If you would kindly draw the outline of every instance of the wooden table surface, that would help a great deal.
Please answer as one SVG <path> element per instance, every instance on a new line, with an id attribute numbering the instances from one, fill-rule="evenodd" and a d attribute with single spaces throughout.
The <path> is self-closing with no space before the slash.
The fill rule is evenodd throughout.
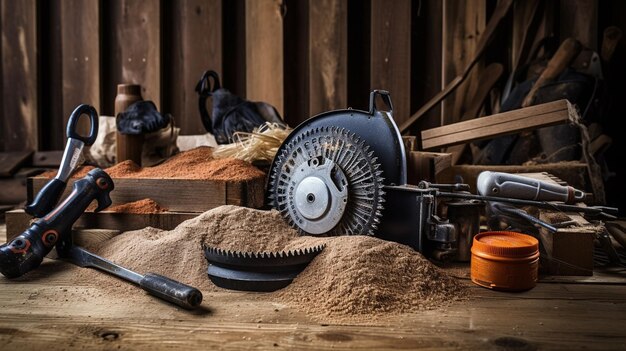
<path id="1" fill-rule="evenodd" d="M 583 283 L 544 282 L 530 291 L 522 293 L 502 293 L 476 287 L 471 288 L 471 298 L 442 309 L 404 315 L 384 320 L 372 320 L 373 325 L 335 325 L 315 320 L 287 306 L 259 298 L 259 294 L 226 291 L 206 294 L 201 311 L 189 312 L 160 301 L 137 289 L 136 294 L 122 297 L 104 293 L 101 287 L 88 282 L 78 285 L 62 274 L 68 264 L 47 259 L 43 267 L 17 282 L 0 276 L 0 350 L 127 349 L 266 349 L 270 350 L 291 349 L 339 350 L 346 349 L 423 349 L 522 350 L 555 349 L 567 350 L 586 349 L 611 350 L 626 349 L 626 279 L 582 279 Z M 0 226 L 0 239 L 3 243 L 4 226 Z"/>

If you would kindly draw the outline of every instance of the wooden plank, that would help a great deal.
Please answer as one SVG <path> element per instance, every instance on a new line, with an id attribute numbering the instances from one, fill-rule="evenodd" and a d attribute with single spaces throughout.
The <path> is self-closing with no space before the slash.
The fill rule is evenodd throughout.
<path id="1" fill-rule="evenodd" d="M 39 59 L 38 98 L 38 104 L 41 108 L 38 126 L 40 133 L 40 143 L 37 149 L 44 150 L 61 150 L 65 145 L 67 139 L 65 135 L 67 116 L 63 117 L 63 92 L 62 79 L 63 73 L 62 54 L 63 48 L 62 37 L 61 0 L 42 1 L 37 3 L 38 18 L 38 33 L 40 40 L 38 47 L 40 60 Z"/>
<path id="2" fill-rule="evenodd" d="M 626 287 L 618 285 L 540 284 L 531 291 L 513 294 L 498 292 L 471 286 L 468 294 L 469 300 L 457 302 L 446 308 L 387 317 L 374 316 L 363 324 L 337 324 L 311 318 L 304 313 L 275 299 L 274 295 L 220 290 L 210 292 L 210 298 L 205 298 L 202 309 L 192 313 L 162 303 L 138 289 L 130 288 L 119 293 L 111 292 L 87 278 L 76 279 L 77 269 L 67 263 L 46 259 L 42 267 L 22 279 L 13 281 L 0 277 L 0 345 L 4 348 L 36 349 L 57 350 L 67 349 L 68 345 L 92 349 L 154 349 L 154 345 L 182 349 L 353 350 L 358 349 L 395 350 L 431 349 L 468 349 L 491 350 L 513 349 L 501 345 L 516 345 L 515 349 L 531 350 L 546 349 L 586 349 L 591 345 L 598 349 L 620 349 L 625 347 L 623 325 L 626 321 L 626 313 L 623 308 L 615 308 L 626 302 Z M 116 285 L 121 283 L 111 277 L 106 280 Z M 563 319 L 568 321 L 567 328 L 563 328 Z"/>
<path id="3" fill-rule="evenodd" d="M 418 11 L 412 11 L 413 16 L 412 21 L 413 31 L 411 37 L 412 41 L 411 66 L 412 83 L 411 90 L 411 112 L 416 111 L 427 103 L 430 98 L 436 95 L 442 90 L 442 33 L 443 29 L 442 22 L 443 1 L 421 1 Z M 419 120 L 415 122 L 407 132 L 417 135 L 419 131 L 439 126 L 441 125 L 441 104 L 436 105 Z"/>
<path id="4" fill-rule="evenodd" d="M 115 189 L 110 195 L 114 205 L 123 204 L 147 198 L 152 199 L 164 207 L 176 212 L 202 212 L 226 204 L 260 208 L 264 203 L 264 178 L 260 178 L 246 182 L 213 182 L 205 180 L 175 179 L 145 179 L 113 178 Z M 41 177 L 29 178 L 29 201 L 32 201 L 32 196 L 37 193 L 49 180 Z M 63 196 L 67 196 L 71 190 L 75 178 L 70 180 Z"/>
<path id="5" fill-rule="evenodd" d="M 37 120 L 38 110 L 37 77 L 38 73 L 37 60 L 37 13 L 35 0 L 14 1 L 10 0 L 0 0 L 0 22 L 2 63 L 0 64 L 2 93 L 2 99 L 0 127 L 2 148 L 6 151 L 37 150 L 38 146 L 38 133 Z"/>
<path id="6" fill-rule="evenodd" d="M 62 159 L 63 151 L 38 151 L 33 154 L 32 161 L 32 165 L 35 167 L 43 167 L 58 168 L 60 165 Z"/>
<path id="7" fill-rule="evenodd" d="M 169 212 L 147 214 L 129 213 L 121 213 L 107 212 L 106 210 L 98 213 L 90 212 L 85 212 L 76 222 L 73 228 L 77 230 L 96 229 L 100 229 L 115 230 L 119 232 L 141 229 L 149 226 L 152 227 L 167 230 L 174 229 L 177 225 L 186 220 L 196 217 L 200 213 L 196 212 Z M 6 232 L 7 238 L 9 241 L 29 227 L 31 216 L 22 210 L 14 210 L 6 213 Z M 91 242 L 96 243 L 92 238 Z"/>
<path id="8" fill-rule="evenodd" d="M 423 180 L 430 182 L 435 182 L 440 173 L 452 166 L 452 155 L 448 153 L 439 153 L 416 151 L 407 152 L 407 184 L 419 185 L 419 182 Z"/>
<path id="9" fill-rule="evenodd" d="M 15 151 L 13 152 L 0 152 L 0 177 L 9 177 L 13 175 L 17 169 L 27 161 L 33 153 L 32 151 Z"/>
<path id="10" fill-rule="evenodd" d="M 254 101 L 264 101 L 274 106 L 281 115 L 284 113 L 283 68 L 283 22 L 281 5 L 282 1 L 278 0 L 246 0 L 245 4 L 246 32 L 246 99 Z"/>
<path id="11" fill-rule="evenodd" d="M 482 0 L 466 2 L 447 0 L 443 3 L 443 33 L 442 38 L 443 42 L 442 65 L 442 85 L 446 86 L 456 77 L 462 73 L 475 54 L 480 35 L 484 31 L 486 23 L 486 1 Z M 476 90 L 482 67 L 480 61 L 465 80 L 451 95 L 443 101 L 442 110 L 442 125 L 458 122 L 463 114 L 466 102 L 466 97 Z"/>
<path id="12" fill-rule="evenodd" d="M 401 123 L 409 119 L 410 115 L 411 61 L 411 0 L 396 0 L 392 6 L 385 0 L 371 0 L 370 59 L 370 88 L 388 90 L 391 94 L 394 110 L 394 119 L 397 123 Z"/>
<path id="13" fill-rule="evenodd" d="M 166 16 L 171 16 L 164 30 L 168 37 L 168 47 L 164 52 L 167 62 L 163 67 L 169 79 L 164 86 L 164 103 L 167 103 L 167 110 L 174 116 L 177 126 L 181 128 L 181 134 L 202 134 L 206 133 L 200 118 L 198 107 L 198 97 L 194 89 L 200 77 L 205 70 L 214 70 L 223 78 L 222 51 L 222 1 L 214 0 L 177 0 L 166 2 L 167 10 Z M 210 101 L 208 108 L 211 112 Z"/>
<path id="14" fill-rule="evenodd" d="M 56 148 L 63 148 L 65 139 L 65 127 L 72 111 L 80 104 L 88 104 L 94 106 L 101 113 L 100 91 L 100 18 L 99 4 L 97 1 L 63 0 L 60 4 L 61 48 L 62 75 L 61 79 L 62 97 L 62 117 L 54 116 L 61 119 L 62 144 Z M 81 132 L 87 133 L 89 125 L 83 117 L 78 127 Z"/>
<path id="15" fill-rule="evenodd" d="M 569 37 L 572 37 L 580 41 L 583 46 L 594 50 L 598 49 L 597 41 L 598 33 L 598 0 L 562 0 L 560 3 L 560 12 L 559 16 L 560 22 L 560 37 L 562 41 Z"/>
<path id="16" fill-rule="evenodd" d="M 284 98 L 284 118 L 287 124 L 295 127 L 310 117 L 309 70 L 309 51 L 310 46 L 309 29 L 309 10 L 310 2 L 298 0 L 285 0 L 283 3 L 288 10 L 284 18 L 283 29 L 284 27 L 284 56 L 290 58 L 284 61 L 284 75 L 285 79 Z M 319 2 L 311 2 L 311 6 Z"/>
<path id="17" fill-rule="evenodd" d="M 103 61 L 102 85 L 103 89 L 102 114 L 113 115 L 114 111 L 114 101 L 117 91 L 117 84 L 140 84 L 142 88 L 142 97 L 146 100 L 152 100 L 160 110 L 161 102 L 161 41 L 160 0 L 114 0 L 107 2 L 107 6 L 101 7 L 105 12 L 103 16 L 102 31 L 104 38 L 102 54 L 107 59 Z"/>
<path id="18" fill-rule="evenodd" d="M 308 62 L 309 102 L 309 116 L 313 116 L 319 113 L 331 110 L 347 108 L 347 32 L 348 0 L 309 0 L 308 6 L 309 24 L 308 34 L 309 40 Z"/>
<path id="19" fill-rule="evenodd" d="M 502 113 L 431 129 L 422 132 L 422 149 L 429 149 L 458 144 L 515 133 L 527 130 L 531 130 L 541 127 L 565 123 L 575 118 L 577 113 L 574 107 L 564 100 L 557 101 Z"/>

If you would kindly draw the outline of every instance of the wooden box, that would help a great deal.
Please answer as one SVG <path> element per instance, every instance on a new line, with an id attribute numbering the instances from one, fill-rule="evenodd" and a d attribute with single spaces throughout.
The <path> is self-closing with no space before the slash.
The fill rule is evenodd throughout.
<path id="1" fill-rule="evenodd" d="M 243 182 L 224 182 L 190 179 L 161 179 L 113 178 L 115 188 L 110 194 L 113 206 L 149 198 L 155 201 L 161 206 L 168 209 L 168 212 L 149 214 L 103 212 L 98 213 L 88 212 L 84 213 L 75 224 L 74 229 L 104 229 L 124 231 L 139 229 L 149 226 L 167 230 L 172 229 L 185 220 L 192 218 L 205 211 L 224 205 L 234 205 L 255 208 L 260 208 L 264 206 L 265 178 L 261 177 Z M 27 228 L 32 217 L 21 210 L 6 212 L 7 236 L 9 240 L 19 234 Z M 42 177 L 32 177 L 27 180 L 27 200 L 31 202 L 36 195 L 49 179 Z M 75 179 L 71 179 L 68 183 L 63 198 L 70 194 Z"/>

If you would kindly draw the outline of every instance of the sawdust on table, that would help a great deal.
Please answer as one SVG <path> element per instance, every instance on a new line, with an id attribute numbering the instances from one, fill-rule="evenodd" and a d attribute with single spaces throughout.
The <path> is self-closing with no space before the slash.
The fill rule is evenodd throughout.
<path id="1" fill-rule="evenodd" d="M 325 243 L 326 247 L 288 287 L 272 293 L 259 293 L 259 299 L 288 305 L 319 321 L 336 322 L 374 323 L 373 317 L 382 317 L 443 307 L 453 301 L 465 298 L 467 290 L 464 284 L 433 265 L 419 253 L 403 245 L 365 236 L 349 236 L 324 238 L 301 236 L 285 222 L 276 210 L 264 211 L 228 205 L 213 209 L 182 223 L 175 230 L 167 231 L 151 228 L 127 232 L 89 248 L 95 253 L 141 273 L 153 272 L 165 275 L 196 287 L 205 293 L 227 291 L 213 285 L 207 277 L 207 265 L 202 248 L 203 244 L 239 251 L 275 251 L 301 249 Z M 104 289 L 122 296 L 137 294 L 137 289 L 129 284 L 120 284 L 117 279 L 91 270 L 77 270 L 76 278 L 94 282 Z"/>
<path id="2" fill-rule="evenodd" d="M 195 179 L 219 181 L 246 181 L 266 176 L 264 172 L 247 162 L 233 158 L 215 159 L 212 155 L 212 147 L 202 146 L 174 155 L 161 164 L 151 167 L 141 167 L 132 161 L 126 160 L 104 170 L 113 178 L 140 178 L 163 179 Z M 82 178 L 95 167 L 89 166 L 82 166 L 73 174 L 71 178 Z M 56 176 L 56 171 L 47 171 L 39 176 L 50 178 Z"/>

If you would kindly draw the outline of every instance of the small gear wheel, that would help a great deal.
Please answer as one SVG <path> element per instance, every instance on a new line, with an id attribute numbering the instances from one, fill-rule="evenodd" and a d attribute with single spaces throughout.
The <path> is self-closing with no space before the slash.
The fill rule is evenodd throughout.
<path id="1" fill-rule="evenodd" d="M 354 134 L 343 128 L 328 126 L 306 130 L 288 140 L 275 161 L 274 168 L 270 171 L 271 175 L 268 192 L 270 202 L 292 226 L 307 234 L 318 235 L 373 235 L 380 220 L 384 199 L 382 171 L 379 164 L 367 145 Z"/>

